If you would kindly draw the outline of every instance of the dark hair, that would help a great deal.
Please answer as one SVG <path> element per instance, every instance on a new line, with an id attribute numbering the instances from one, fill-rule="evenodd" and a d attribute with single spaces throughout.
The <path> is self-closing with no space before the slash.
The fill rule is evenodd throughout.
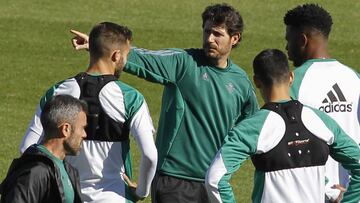
<path id="1" fill-rule="evenodd" d="M 127 27 L 119 25 L 114 23 L 108 22 L 103 22 L 93 27 L 89 35 L 89 48 L 90 56 L 96 59 L 100 58 L 106 54 L 108 54 L 115 49 L 119 49 L 125 43 L 132 40 L 132 32 Z"/>
<path id="2" fill-rule="evenodd" d="M 225 24 L 226 26 L 227 31 L 230 36 L 232 36 L 238 33 L 242 34 L 244 27 L 243 19 L 237 10 L 231 6 L 225 3 L 221 4 L 217 4 L 206 7 L 203 13 L 202 14 L 202 21 L 203 19 L 202 27 L 204 28 L 205 23 L 209 20 L 213 22 L 216 26 L 217 25 Z"/>
<path id="3" fill-rule="evenodd" d="M 69 95 L 58 95 L 53 97 L 48 101 L 45 104 L 42 110 L 41 117 L 40 116 L 41 121 L 44 131 L 44 136 L 45 140 L 49 139 L 56 135 L 57 135 L 58 127 L 61 123 L 65 122 L 70 123 L 72 126 L 81 111 L 87 113 L 87 106 L 86 102 L 75 98 Z"/>
<path id="4" fill-rule="evenodd" d="M 253 62 L 253 66 L 254 76 L 258 78 L 263 84 L 270 87 L 274 84 L 280 84 L 289 80 L 289 74 L 290 72 L 287 57 L 283 52 L 277 49 L 267 49 L 262 51 L 254 58 Z"/>
<path id="5" fill-rule="evenodd" d="M 307 29 L 305 28 L 315 29 L 321 32 L 326 38 L 328 37 L 331 30 L 331 28 L 332 24 L 333 24 L 331 15 L 324 9 L 320 6 L 316 4 L 305 4 L 296 7 L 293 9 L 288 11 L 284 17 L 284 23 L 289 26 L 292 26 L 298 28 L 302 30 Z"/>

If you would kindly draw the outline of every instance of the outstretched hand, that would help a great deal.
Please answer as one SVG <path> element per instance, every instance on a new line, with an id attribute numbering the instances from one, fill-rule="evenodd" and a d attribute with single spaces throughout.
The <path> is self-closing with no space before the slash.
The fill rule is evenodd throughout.
<path id="1" fill-rule="evenodd" d="M 125 181 L 130 189 L 130 192 L 131 190 L 133 196 L 135 199 L 135 201 L 137 201 L 145 199 L 145 197 L 140 197 L 136 194 L 137 184 L 136 182 L 132 182 L 126 174 L 123 174 L 124 181 Z"/>
<path id="2" fill-rule="evenodd" d="M 77 50 L 81 50 L 85 49 L 88 50 L 89 48 L 89 36 L 81 32 L 74 30 L 71 29 L 70 32 L 76 36 L 72 38 L 72 43 L 73 47 Z"/>
<path id="3" fill-rule="evenodd" d="M 331 187 L 331 188 L 340 190 L 340 193 L 338 197 L 333 203 L 340 203 L 341 199 L 342 201 L 343 194 L 346 190 L 345 188 L 338 184 L 336 184 Z"/>

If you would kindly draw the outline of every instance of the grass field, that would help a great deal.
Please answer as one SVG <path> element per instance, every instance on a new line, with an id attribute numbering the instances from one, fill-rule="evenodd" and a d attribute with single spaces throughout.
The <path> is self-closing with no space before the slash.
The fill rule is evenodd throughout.
<path id="1" fill-rule="evenodd" d="M 121 0 L 93 1 L 80 0 L 68 1 L 33 0 L 22 0 L 12 1 L 0 0 L 0 110 L 0 181 L 4 178 L 12 159 L 18 156 L 18 147 L 26 128 L 32 117 L 40 97 L 49 86 L 56 82 L 86 69 L 88 62 L 86 52 L 77 52 L 73 50 L 70 41 L 71 35 L 68 29 L 73 28 L 86 32 L 96 23 L 104 21 L 111 21 L 129 26 L 133 30 L 134 36 L 133 44 L 137 46 L 152 49 L 157 49 L 175 47 L 180 48 L 201 47 L 201 13 L 206 6 L 217 1 L 169 0 L 165 1 L 157 0 L 148 1 L 134 0 L 129 1 Z M 254 56 L 264 48 L 278 48 L 284 50 L 285 45 L 284 34 L 283 16 L 287 10 L 306 1 L 282 0 L 232 0 L 227 2 L 240 10 L 245 22 L 245 29 L 242 42 L 238 48 L 233 51 L 231 58 L 251 75 L 251 64 Z M 341 1 L 337 0 L 315 1 L 321 4 L 333 15 L 334 24 L 330 38 L 330 50 L 333 57 L 359 71 L 360 67 L 360 1 L 354 0 Z M 139 79 L 135 77 L 124 73 L 120 79 L 140 90 L 144 94 L 149 106 L 155 125 L 157 125 L 159 116 L 162 87 Z M 248 161 L 232 178 L 232 183 L 238 202 L 250 202 L 253 168 Z M 134 145 L 133 150 L 135 167 L 139 157 Z"/>

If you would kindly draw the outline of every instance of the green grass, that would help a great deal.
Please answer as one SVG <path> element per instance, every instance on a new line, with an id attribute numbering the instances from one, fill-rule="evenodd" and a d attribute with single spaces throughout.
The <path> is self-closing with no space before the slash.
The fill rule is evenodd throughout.
<path id="1" fill-rule="evenodd" d="M 12 159 L 18 156 L 18 147 L 26 128 L 32 117 L 40 97 L 49 86 L 58 81 L 73 75 L 87 67 L 87 52 L 75 52 L 71 46 L 69 28 L 75 28 L 87 33 L 96 22 L 111 21 L 129 26 L 134 31 L 134 46 L 155 49 L 172 47 L 185 48 L 201 46 L 201 21 L 200 14 L 206 6 L 217 1 L 170 0 L 166 1 L 155 0 L 151 1 L 131 0 L 86 1 L 82 0 L 69 1 L 27 0 L 10 1 L 0 0 L 0 68 L 1 72 L 0 77 L 0 181 L 4 178 Z M 240 10 L 245 22 L 245 30 L 241 44 L 232 54 L 231 58 L 251 75 L 251 66 L 253 58 L 260 50 L 267 48 L 278 48 L 284 50 L 285 45 L 284 34 L 283 16 L 287 10 L 306 1 L 262 0 L 233 0 L 228 2 Z M 360 2 L 356 0 L 341 1 L 335 0 L 317 1 L 330 11 L 334 20 L 334 24 L 330 39 L 330 53 L 335 58 L 359 71 L 360 41 L 359 33 L 360 29 Z M 160 110 L 162 87 L 139 79 L 135 77 L 124 73 L 120 79 L 137 88 L 144 94 L 149 106 L 155 125 L 157 125 Z M 250 202 L 253 168 L 249 161 L 232 177 L 232 183 L 238 202 Z M 133 145 L 134 166 L 138 165 L 139 153 Z"/>

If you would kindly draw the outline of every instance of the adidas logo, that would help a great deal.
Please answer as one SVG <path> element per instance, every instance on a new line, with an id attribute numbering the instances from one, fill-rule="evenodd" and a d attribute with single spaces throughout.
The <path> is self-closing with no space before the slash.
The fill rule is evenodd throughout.
<path id="1" fill-rule="evenodd" d="M 331 90 L 327 93 L 327 97 L 321 102 L 325 105 L 319 107 L 319 110 L 323 111 L 327 113 L 336 112 L 351 112 L 352 110 L 352 103 L 348 103 L 345 98 L 342 92 L 337 83 L 336 83 L 332 86 L 332 90 Z"/>

